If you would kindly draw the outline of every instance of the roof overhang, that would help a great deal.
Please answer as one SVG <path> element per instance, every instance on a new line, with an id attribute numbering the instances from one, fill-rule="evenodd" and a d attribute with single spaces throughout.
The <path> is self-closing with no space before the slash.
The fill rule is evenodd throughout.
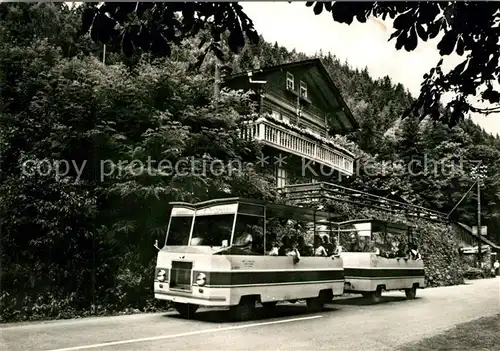
<path id="1" fill-rule="evenodd" d="M 228 82 L 235 79 L 239 79 L 245 77 L 249 77 L 249 73 L 253 76 L 259 77 L 276 71 L 282 71 L 296 67 L 316 66 L 321 74 L 325 77 L 334 96 L 335 95 L 341 107 L 334 112 L 337 114 L 341 113 L 352 126 L 352 128 L 346 127 L 344 124 L 344 131 L 352 131 L 360 128 L 360 126 L 350 110 L 322 61 L 318 58 L 305 60 L 292 62 L 280 65 L 273 66 L 225 76 L 221 78 L 223 82 Z"/>

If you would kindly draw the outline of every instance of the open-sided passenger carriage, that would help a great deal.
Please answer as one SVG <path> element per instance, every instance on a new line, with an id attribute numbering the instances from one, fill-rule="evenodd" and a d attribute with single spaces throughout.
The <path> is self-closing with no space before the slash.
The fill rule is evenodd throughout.
<path id="1" fill-rule="evenodd" d="M 416 288 L 425 288 L 424 275 L 424 262 L 420 259 L 412 259 L 408 251 L 413 239 L 410 226 L 377 220 L 365 219 L 367 220 L 355 220 L 339 223 L 337 227 L 339 243 L 347 247 L 342 250 L 341 257 L 343 258 L 345 281 L 344 292 L 359 293 L 375 302 L 379 302 L 383 290 L 404 290 L 408 299 L 414 299 L 416 295 Z"/>
<path id="2" fill-rule="evenodd" d="M 309 223 L 310 227 L 294 227 L 295 234 L 306 238 L 301 241 L 313 240 L 318 236 L 317 227 L 332 220 L 332 214 L 322 211 L 237 198 L 206 201 L 195 204 L 173 202 L 165 245 L 158 252 L 154 290 L 155 298 L 170 301 L 182 316 L 191 317 L 200 306 L 211 306 L 228 307 L 238 319 L 249 319 L 257 303 L 261 303 L 267 310 L 273 307 L 280 301 L 306 300 L 308 308 L 313 311 L 319 310 L 336 295 L 342 295 L 344 286 L 343 261 L 338 255 L 325 257 L 288 255 L 270 256 L 274 243 L 281 241 L 280 235 L 290 238 L 289 221 Z"/>

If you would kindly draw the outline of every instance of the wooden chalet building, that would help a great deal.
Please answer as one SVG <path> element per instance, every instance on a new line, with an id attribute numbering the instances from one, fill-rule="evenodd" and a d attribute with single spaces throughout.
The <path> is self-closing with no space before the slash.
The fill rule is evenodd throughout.
<path id="1" fill-rule="evenodd" d="M 258 106 L 258 119 L 248 123 L 242 131 L 242 137 L 259 140 L 264 146 L 263 156 L 267 157 L 266 171 L 273 171 L 278 188 L 293 184 L 315 183 L 321 181 L 335 182 L 340 177 L 354 175 L 354 155 L 331 140 L 330 134 L 345 134 L 358 128 L 358 124 L 322 63 L 319 59 L 310 59 L 251 71 L 223 77 L 222 85 L 235 90 L 254 91 Z"/>

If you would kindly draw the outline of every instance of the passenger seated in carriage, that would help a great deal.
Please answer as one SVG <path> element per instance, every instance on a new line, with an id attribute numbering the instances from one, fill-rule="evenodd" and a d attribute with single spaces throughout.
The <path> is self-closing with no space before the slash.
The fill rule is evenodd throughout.
<path id="1" fill-rule="evenodd" d="M 314 256 L 328 256 L 328 254 L 326 250 L 323 245 L 323 241 L 320 236 L 315 236 L 314 241 Z"/>
<path id="2" fill-rule="evenodd" d="M 312 256 L 313 254 L 313 247 L 311 247 L 311 245 L 306 244 L 305 239 L 303 235 L 300 235 L 298 238 L 298 250 L 301 256 Z"/>
<path id="3" fill-rule="evenodd" d="M 360 246 L 359 243 L 359 239 L 357 235 L 358 234 L 352 233 L 350 236 L 351 242 L 350 240 L 349 247 L 349 252 L 361 252 Z"/>
<path id="4" fill-rule="evenodd" d="M 399 249 L 399 242 L 395 240 L 391 242 L 391 247 L 388 253 L 388 258 L 394 258 L 398 257 Z"/>
<path id="5" fill-rule="evenodd" d="M 283 237 L 282 241 L 282 245 L 279 250 L 279 256 L 292 256 L 295 264 L 296 263 L 300 260 L 300 254 L 297 248 L 298 247 L 298 243 L 291 240 L 291 238 L 287 235 Z"/>
<path id="6" fill-rule="evenodd" d="M 378 255 L 380 254 L 380 250 L 376 245 L 375 241 L 374 241 L 367 237 L 365 240 L 365 246 L 364 244 L 363 252 L 365 252 L 374 253 Z"/>
<path id="7" fill-rule="evenodd" d="M 329 235 L 325 235 L 323 238 L 323 245 L 328 255 L 329 256 L 333 255 L 335 251 L 336 247 L 337 246 L 333 244 L 330 242 L 330 238 Z"/>
<path id="8" fill-rule="evenodd" d="M 400 241 L 399 244 L 397 253 L 397 257 L 408 258 L 408 256 L 406 252 L 406 247 L 407 245 L 402 241 Z"/>
<path id="9" fill-rule="evenodd" d="M 292 242 L 291 238 L 287 235 L 282 238 L 282 244 L 279 249 L 279 256 L 287 256 L 289 252 L 291 252 L 293 249 Z"/>
<path id="10" fill-rule="evenodd" d="M 274 238 L 271 242 L 271 248 L 268 254 L 270 256 L 278 256 L 279 254 L 279 245 L 277 245 L 277 243 L 275 239 Z"/>
<path id="11" fill-rule="evenodd" d="M 342 247 L 338 242 L 337 238 L 334 238 L 333 241 L 332 245 L 333 247 L 332 255 L 340 255 L 342 251 Z"/>
<path id="12" fill-rule="evenodd" d="M 411 259 L 416 260 L 420 260 L 422 259 L 420 253 L 419 253 L 417 245 L 414 243 L 413 242 L 410 246 L 410 255 Z"/>

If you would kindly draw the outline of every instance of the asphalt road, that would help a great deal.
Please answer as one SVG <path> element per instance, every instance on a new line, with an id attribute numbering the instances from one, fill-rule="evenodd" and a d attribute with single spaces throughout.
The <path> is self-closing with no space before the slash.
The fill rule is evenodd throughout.
<path id="1" fill-rule="evenodd" d="M 64 321 L 3 325 L 0 329 L 1 351 L 49 350 L 53 351 L 88 350 L 116 351 L 121 350 L 285 350 L 397 350 L 399 346 L 437 334 L 458 324 L 482 317 L 500 313 L 500 278 L 471 281 L 466 285 L 418 290 L 416 300 L 406 300 L 403 293 L 397 292 L 385 293 L 380 304 L 370 305 L 359 297 L 335 299 L 322 313 L 307 314 L 305 304 L 288 304 L 278 305 L 275 317 L 258 316 L 254 321 L 236 323 L 228 321 L 228 313 L 222 310 L 199 310 L 195 320 L 183 320 L 175 312 L 112 317 L 90 318 Z"/>

